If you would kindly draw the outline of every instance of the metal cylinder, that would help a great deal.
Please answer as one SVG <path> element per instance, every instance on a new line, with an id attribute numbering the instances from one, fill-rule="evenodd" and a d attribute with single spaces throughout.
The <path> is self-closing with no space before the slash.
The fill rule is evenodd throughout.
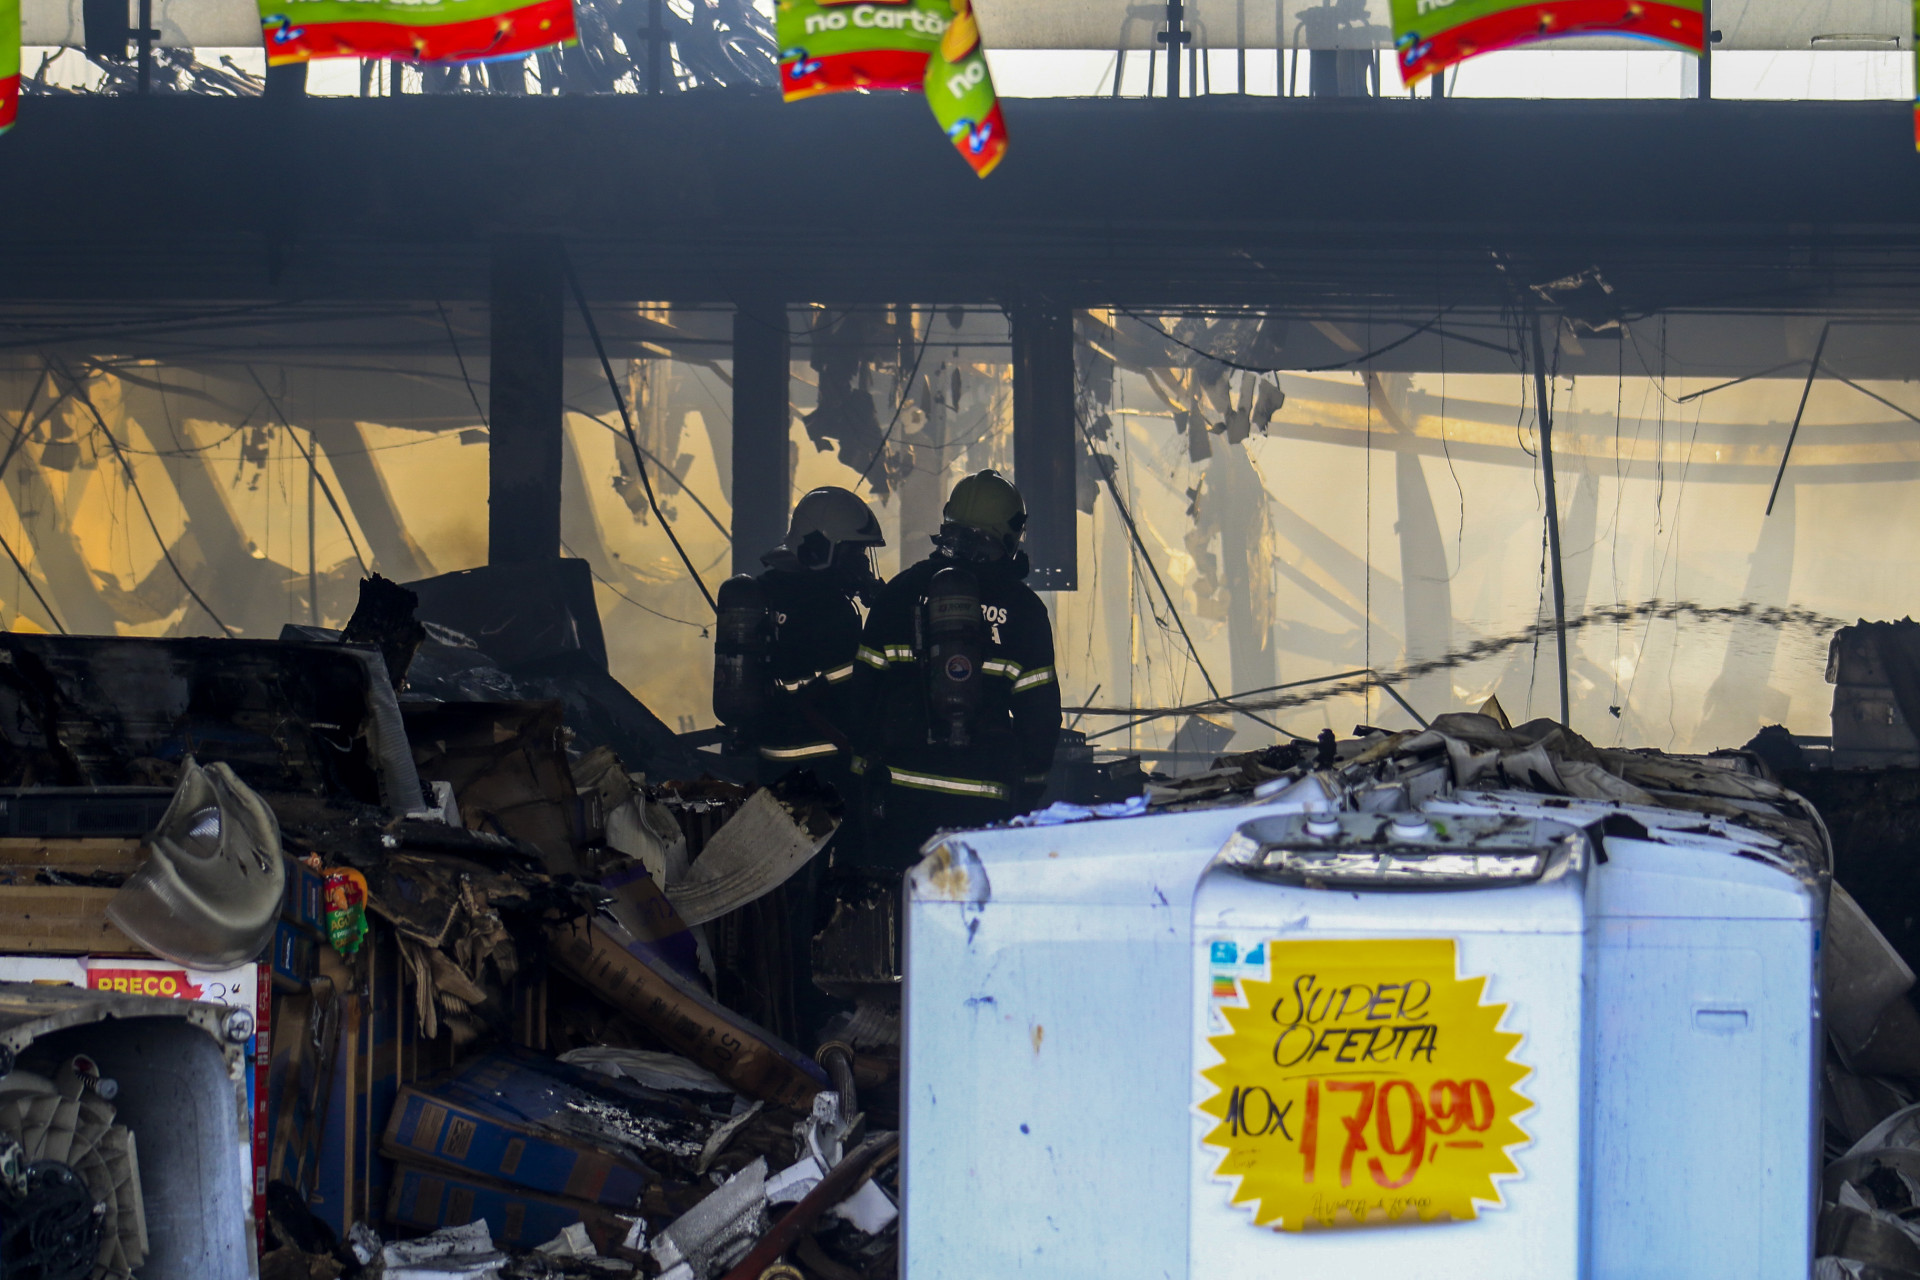
<path id="1" fill-rule="evenodd" d="M 930 725 L 936 736 L 944 731 L 946 744 L 955 747 L 970 746 L 973 719 L 979 708 L 983 681 L 984 628 L 977 576 L 964 568 L 948 567 L 933 575 L 926 602 Z"/>
<path id="2" fill-rule="evenodd" d="M 753 576 L 741 574 L 728 579 L 718 588 L 712 709 L 720 722 L 739 731 L 754 728 L 766 710 L 770 680 L 770 630 L 768 605 L 764 588 Z"/>

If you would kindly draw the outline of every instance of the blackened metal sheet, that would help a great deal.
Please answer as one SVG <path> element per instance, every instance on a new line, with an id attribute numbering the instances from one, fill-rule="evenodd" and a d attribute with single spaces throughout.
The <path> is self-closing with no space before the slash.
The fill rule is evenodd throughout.
<path id="1" fill-rule="evenodd" d="M 247 785 L 260 791 L 342 795 L 377 805 L 382 797 L 367 737 L 369 668 L 355 649 L 247 640 L 71 637 L 0 634 L 0 786 L 172 786 L 184 758 L 227 762 Z"/>

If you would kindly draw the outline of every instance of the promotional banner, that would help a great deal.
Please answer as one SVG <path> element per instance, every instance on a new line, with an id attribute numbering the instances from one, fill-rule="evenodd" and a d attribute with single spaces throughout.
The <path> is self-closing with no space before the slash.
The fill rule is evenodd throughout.
<path id="1" fill-rule="evenodd" d="M 15 121 L 19 91 L 22 23 L 19 0 L 0 0 L 0 133 L 4 133 L 12 127 Z"/>
<path id="2" fill-rule="evenodd" d="M 264 42 L 270 65 L 333 57 L 381 58 L 425 62 L 454 62 L 515 56 L 577 39 L 570 0 L 324 0 L 259 0 Z"/>
<path id="3" fill-rule="evenodd" d="M 1703 0 L 1389 0 L 1402 81 L 1408 85 L 1476 55 L 1558 37 L 1603 36 L 1638 38 L 1699 54 L 1704 50 Z"/>
<path id="4" fill-rule="evenodd" d="M 1244 1002 L 1220 1008 L 1230 1030 L 1209 1040 L 1225 1061 L 1200 1072 L 1219 1091 L 1199 1108 L 1217 1121 L 1204 1143 L 1223 1152 L 1214 1176 L 1234 1184 L 1231 1203 L 1252 1206 L 1252 1224 L 1281 1230 L 1471 1219 L 1503 1204 L 1500 1183 L 1521 1173 L 1508 1150 L 1530 1140 L 1515 1118 L 1534 1105 L 1516 1089 L 1531 1071 L 1511 1059 L 1523 1036 L 1500 1028 L 1508 1006 L 1482 1003 L 1486 977 L 1458 977 L 1453 939 L 1266 941 L 1269 980 L 1230 976 Z"/>
<path id="5" fill-rule="evenodd" d="M 940 126 L 969 165 L 983 178 L 996 166 L 1006 147 L 1004 124 L 969 0 L 779 0 L 776 19 L 783 96 L 789 102 L 821 94 L 857 90 L 923 90 Z"/>
<path id="6" fill-rule="evenodd" d="M 925 75 L 925 92 L 938 124 L 978 175 L 984 177 L 996 166 L 1007 148 L 1004 123 L 969 0 L 952 0 L 953 20 L 928 60 Z"/>

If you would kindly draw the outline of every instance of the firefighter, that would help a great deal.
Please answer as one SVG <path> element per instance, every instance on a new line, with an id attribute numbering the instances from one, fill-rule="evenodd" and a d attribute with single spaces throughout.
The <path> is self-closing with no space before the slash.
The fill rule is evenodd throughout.
<path id="1" fill-rule="evenodd" d="M 1050 769 L 1061 725 L 1061 703 L 1047 606 L 1024 582 L 1029 560 L 1019 546 L 1027 515 L 1018 489 L 991 469 L 960 480 L 947 502 L 932 556 L 894 577 L 879 594 L 863 632 L 856 666 L 858 747 L 871 807 L 878 821 L 872 849 L 876 870 L 903 871 L 934 831 L 1001 821 L 1036 806 Z"/>
<path id="2" fill-rule="evenodd" d="M 756 751 L 759 781 L 770 786 L 791 772 L 806 769 L 838 792 L 844 804 L 841 825 L 828 849 L 777 890 L 767 907 L 786 916 L 785 954 L 775 968 L 780 976 L 768 994 L 773 1008 L 791 1008 L 801 1033 L 812 1031 L 838 1008 L 806 977 L 812 972 L 811 943 L 826 904 L 819 891 L 831 864 L 857 863 L 864 840 L 862 813 L 851 765 L 849 709 L 862 622 L 855 601 L 870 603 L 880 587 L 871 553 L 886 543 L 875 515 L 853 492 L 832 486 L 812 489 L 795 506 L 784 542 L 761 557 L 766 569 L 756 577 L 739 576 L 722 585 L 716 640 L 715 711 L 737 731 L 736 745 Z"/>
<path id="3" fill-rule="evenodd" d="M 854 602 L 871 603 L 880 587 L 871 551 L 886 544 L 878 522 L 868 505 L 847 489 L 827 485 L 810 491 L 795 506 L 785 540 L 761 558 L 766 568 L 757 578 L 767 606 L 769 687 L 766 710 L 756 738 L 762 782 L 771 782 L 795 767 L 809 767 L 851 799 L 849 701 L 862 623 Z"/>

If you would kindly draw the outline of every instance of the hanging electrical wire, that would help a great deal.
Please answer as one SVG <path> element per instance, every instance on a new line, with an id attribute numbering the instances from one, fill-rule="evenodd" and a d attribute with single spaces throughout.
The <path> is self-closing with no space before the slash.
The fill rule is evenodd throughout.
<path id="1" fill-rule="evenodd" d="M 635 455 L 635 463 L 651 510 L 709 606 L 718 614 L 717 603 L 678 538 L 672 526 L 661 510 L 650 478 L 645 455 L 637 439 L 625 397 L 618 384 L 598 328 L 570 258 L 563 246 L 562 263 L 572 292 L 597 354 L 623 423 L 626 438 Z"/>
<path id="2" fill-rule="evenodd" d="M 564 551 L 585 563 L 591 576 L 611 591 L 615 596 L 647 613 L 667 621 L 695 628 L 701 631 L 703 637 L 707 636 L 707 625 L 690 620 L 679 618 L 655 609 L 628 595 L 615 583 L 602 574 L 568 545 L 563 539 L 560 544 Z"/>
<path id="3" fill-rule="evenodd" d="M 462 381 L 465 386 L 483 428 L 490 428 L 488 416 L 479 399 L 443 303 L 436 299 L 436 306 L 450 346 L 456 359 Z"/>
<path id="4" fill-rule="evenodd" d="M 161 556 L 184 590 L 226 636 L 233 637 L 238 632 L 223 621 L 194 587 L 180 568 L 160 530 L 131 465 L 118 439 L 107 425 L 88 394 L 83 383 L 58 359 L 50 361 L 50 368 L 56 368 L 67 381 L 76 397 L 93 418 L 108 442 L 120 464 L 129 487 L 134 495 L 159 548 Z"/>
<path id="5" fill-rule="evenodd" d="M 1404 345 L 1424 333 L 1435 328 L 1459 304 L 1453 304 L 1443 309 L 1430 319 L 1396 340 L 1379 347 L 1330 364 L 1304 368 L 1289 368 L 1284 365 L 1263 366 L 1247 364 L 1214 354 L 1179 338 L 1164 329 L 1149 317 L 1123 310 L 1119 313 L 1147 328 L 1163 339 L 1217 364 L 1239 371 L 1264 375 L 1285 372 L 1309 374 L 1342 370 L 1365 364 Z M 1512 355 L 1512 348 L 1459 334 L 1451 334 L 1452 340 Z"/>
<path id="6" fill-rule="evenodd" d="M 644 457 L 650 461 L 688 497 L 721 535 L 731 545 L 731 532 L 709 506 L 700 498 L 683 477 L 673 471 L 657 454 L 643 448 Z M 618 439 L 625 437 L 622 430 L 587 409 L 571 404 L 565 407 L 600 426 Z"/>
<path id="7" fill-rule="evenodd" d="M 1554 630 L 1552 621 L 1538 621 L 1521 630 L 1504 636 L 1483 639 L 1447 654 L 1382 672 L 1355 671 L 1270 687 L 1273 691 L 1313 684 L 1326 684 L 1315 692 L 1257 699 L 1251 694 L 1236 694 L 1199 703 L 1165 707 L 1071 707 L 1062 709 L 1081 715 L 1154 719 L 1230 709 L 1237 713 L 1288 710 L 1338 697 L 1358 695 L 1375 687 L 1391 693 L 1391 688 L 1439 672 L 1481 661 L 1531 643 Z M 1632 605 L 1600 605 L 1566 621 L 1566 630 L 1638 620 L 1707 623 L 1743 622 L 1779 628 L 1799 628 L 1823 634 L 1847 625 L 1844 620 L 1795 606 L 1771 606 L 1750 602 L 1726 606 L 1709 606 L 1693 602 L 1653 599 Z"/>
<path id="8" fill-rule="evenodd" d="M 316 456 L 299 440 L 298 435 L 252 365 L 246 365 L 246 370 L 284 428 L 307 462 L 312 476 L 336 517 L 360 567 L 363 575 L 371 575 L 372 570 L 366 557 L 362 554 L 342 508 L 326 479 L 318 474 Z"/>
<path id="9" fill-rule="evenodd" d="M 1187 628 L 1185 623 L 1142 538 L 1128 505 L 1122 497 L 1109 469 L 1101 468 L 1105 487 L 1115 504 L 1134 546 L 1159 590 L 1196 666 L 1216 702 L 1222 696 Z M 1234 708 L 1265 727 L 1289 737 L 1301 738 L 1286 729 L 1249 712 Z M 1093 441 L 1084 424 L 1076 418 L 1076 426 L 1090 451 L 1094 450 Z"/>
<path id="10" fill-rule="evenodd" d="M 869 461 L 859 474 L 859 479 L 864 481 L 885 452 L 909 400 L 931 337 L 933 318 L 931 312 L 928 317 L 928 332 L 920 341 L 918 350 L 911 368 L 902 382 L 892 416 L 880 442 Z"/>

